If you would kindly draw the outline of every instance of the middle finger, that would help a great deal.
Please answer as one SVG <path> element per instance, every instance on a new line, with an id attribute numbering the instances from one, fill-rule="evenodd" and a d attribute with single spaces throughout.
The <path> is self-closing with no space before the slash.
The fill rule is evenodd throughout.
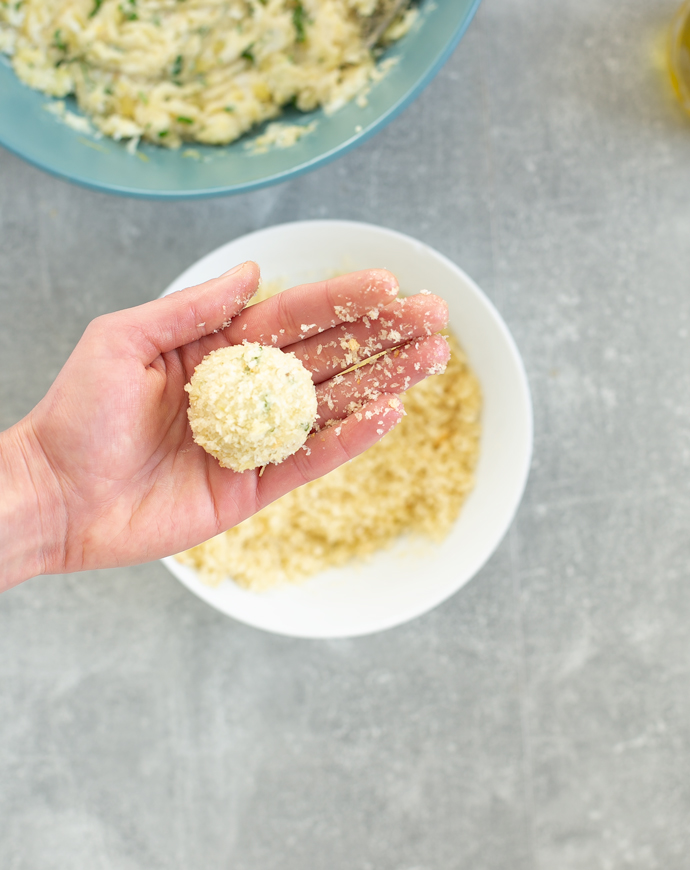
<path id="1" fill-rule="evenodd" d="M 365 316 L 355 323 L 341 324 L 318 335 L 282 348 L 286 352 L 293 352 L 311 373 L 316 385 L 344 370 L 384 351 L 415 339 L 437 333 L 448 325 L 448 308 L 444 300 L 431 294 L 419 294 L 403 299 L 396 299 L 388 305 L 374 318 Z"/>

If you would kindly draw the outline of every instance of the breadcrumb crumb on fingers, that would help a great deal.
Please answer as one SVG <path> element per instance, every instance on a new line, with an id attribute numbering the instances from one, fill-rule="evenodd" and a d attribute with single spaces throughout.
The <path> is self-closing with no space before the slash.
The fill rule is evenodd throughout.
<path id="1" fill-rule="evenodd" d="M 396 277 L 382 268 L 356 272 L 319 282 L 296 286 L 249 306 L 228 326 L 225 335 L 229 343 L 238 343 L 244 340 L 286 348 L 290 345 L 320 334 L 344 322 L 355 322 L 369 312 L 383 310 L 398 295 L 399 287 Z"/>
<path id="2" fill-rule="evenodd" d="M 444 300 L 436 296 L 413 296 L 406 299 L 396 299 L 380 310 L 375 320 L 366 315 L 354 323 L 343 323 L 320 334 L 306 339 L 293 346 L 285 346 L 286 351 L 294 352 L 312 372 L 314 380 L 317 384 L 339 372 L 417 337 L 427 336 L 440 332 L 448 325 L 448 308 Z"/>
<path id="3" fill-rule="evenodd" d="M 316 428 L 323 427 L 328 420 L 339 419 L 360 408 L 383 393 L 400 393 L 415 385 L 429 375 L 438 374 L 444 370 L 450 356 L 450 350 L 447 342 L 442 336 L 436 335 L 403 345 L 391 365 L 391 354 L 318 385 L 316 389 L 318 412 L 315 424 Z"/>

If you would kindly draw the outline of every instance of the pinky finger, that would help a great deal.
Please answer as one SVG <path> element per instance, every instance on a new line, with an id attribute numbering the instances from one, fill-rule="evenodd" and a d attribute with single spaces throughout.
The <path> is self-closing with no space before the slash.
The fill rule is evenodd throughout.
<path id="1" fill-rule="evenodd" d="M 312 434 L 298 451 L 280 464 L 267 466 L 263 475 L 258 481 L 257 492 L 258 510 L 292 490 L 326 474 L 362 453 L 377 442 L 398 425 L 404 414 L 403 404 L 397 395 L 384 392 L 376 399 L 366 404 L 358 411 L 334 425 Z"/>

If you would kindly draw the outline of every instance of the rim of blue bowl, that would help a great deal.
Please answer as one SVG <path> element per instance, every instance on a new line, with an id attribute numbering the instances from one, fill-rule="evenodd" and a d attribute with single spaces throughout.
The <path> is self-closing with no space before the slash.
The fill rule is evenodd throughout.
<path id="1" fill-rule="evenodd" d="M 137 199 L 160 200 L 202 199 L 244 193 L 257 190 L 301 176 L 342 156 L 366 142 L 403 112 L 432 81 L 457 47 L 473 19 L 482 0 L 472 0 L 465 17 L 444 48 L 420 79 L 399 99 L 370 125 L 347 140 L 314 158 L 308 159 L 294 167 L 271 174 L 256 180 L 218 187 L 186 190 L 149 190 L 96 181 L 78 174 L 63 172 L 45 161 L 27 156 L 18 148 L 6 140 L 0 127 L 0 145 L 26 162 L 56 177 L 97 192 L 104 192 Z"/>

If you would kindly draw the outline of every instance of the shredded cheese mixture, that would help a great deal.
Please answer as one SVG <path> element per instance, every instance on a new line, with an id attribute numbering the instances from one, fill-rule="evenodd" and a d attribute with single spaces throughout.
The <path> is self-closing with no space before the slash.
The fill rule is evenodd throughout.
<path id="1" fill-rule="evenodd" d="M 218 145 L 232 142 L 260 122 L 275 118 L 288 103 L 305 112 L 320 106 L 331 112 L 364 91 L 380 73 L 363 37 L 367 20 L 377 13 L 381 0 L 95 0 L 0 0 L 0 50 L 11 56 L 15 72 L 27 85 L 57 97 L 75 94 L 78 104 L 100 131 L 117 139 L 145 140 L 176 149 L 184 140 Z M 389 28 L 387 39 L 399 39 L 411 25 L 415 12 L 410 10 Z"/>
<path id="2" fill-rule="evenodd" d="M 357 557 L 365 557 L 393 543 L 400 535 L 415 534 L 442 541 L 452 527 L 474 482 L 473 473 L 479 456 L 481 397 L 480 386 L 456 340 L 450 335 L 451 357 L 445 373 L 428 378 L 408 391 L 403 397 L 406 414 L 401 423 L 377 445 L 329 474 L 290 493 L 231 530 L 177 556 L 179 561 L 196 569 L 204 581 L 214 586 L 229 577 L 245 588 L 258 592 L 285 583 L 299 582 L 326 568 L 343 565 Z"/>

